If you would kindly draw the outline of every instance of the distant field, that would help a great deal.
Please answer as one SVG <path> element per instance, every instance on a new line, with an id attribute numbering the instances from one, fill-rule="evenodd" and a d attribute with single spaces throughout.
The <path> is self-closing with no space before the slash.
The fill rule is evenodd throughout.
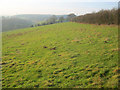
<path id="1" fill-rule="evenodd" d="M 98 25 L 82 24 L 76 23 L 69 22 L 65 23 L 62 23 L 56 24 L 37 27 L 18 30 L 13 31 L 9 32 L 3 32 L 3 43 L 2 72 L 2 82 L 3 88 L 99 88 L 103 87 L 112 88 L 117 88 L 118 84 L 118 76 L 119 78 L 118 72 L 120 69 L 118 69 L 118 28 L 117 26 L 105 25 Z"/>

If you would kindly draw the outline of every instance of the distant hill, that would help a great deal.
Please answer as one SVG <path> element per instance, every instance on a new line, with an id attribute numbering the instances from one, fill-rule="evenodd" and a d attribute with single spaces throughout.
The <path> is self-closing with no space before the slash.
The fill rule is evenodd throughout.
<path id="1" fill-rule="evenodd" d="M 32 25 L 33 25 L 39 22 L 45 21 L 51 17 L 53 15 L 51 14 L 52 15 L 48 14 L 22 14 L 18 15 L 10 16 L 2 17 L 2 30 L 3 32 L 12 30 L 24 28 L 29 27 Z M 57 19 L 58 18 L 62 16 L 65 18 L 68 16 L 66 15 L 56 15 Z"/>
<path id="2" fill-rule="evenodd" d="M 2 17 L 2 30 L 3 32 L 12 30 L 24 28 L 28 27 L 33 24 L 33 22 L 29 20 L 19 19 L 21 18 L 9 17 Z"/>
<path id="3" fill-rule="evenodd" d="M 19 15 L 12 16 L 15 17 L 22 19 L 29 20 L 35 23 L 37 23 L 41 21 L 44 21 L 48 19 L 53 15 L 51 14 L 23 14 Z M 66 15 L 56 15 L 57 19 L 58 18 L 62 16 L 65 18 L 68 16 Z"/>

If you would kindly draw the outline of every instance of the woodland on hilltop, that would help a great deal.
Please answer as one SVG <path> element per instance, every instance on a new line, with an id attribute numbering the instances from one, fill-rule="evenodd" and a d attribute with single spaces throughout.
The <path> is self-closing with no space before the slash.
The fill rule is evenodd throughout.
<path id="1" fill-rule="evenodd" d="M 100 10 L 100 11 L 95 13 L 95 12 L 83 15 L 75 17 L 71 19 L 72 22 L 85 23 L 96 24 L 100 24 L 98 25 L 103 24 L 109 24 L 107 25 L 114 24 L 118 24 L 118 21 L 120 21 L 120 17 L 119 19 L 120 15 L 119 13 L 120 9 L 116 9 L 114 8 L 110 10 Z"/>

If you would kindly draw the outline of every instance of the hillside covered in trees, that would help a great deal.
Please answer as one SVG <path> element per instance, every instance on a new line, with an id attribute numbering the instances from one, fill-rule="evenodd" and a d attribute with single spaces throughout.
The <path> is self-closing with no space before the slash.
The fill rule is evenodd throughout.
<path id="1" fill-rule="evenodd" d="M 29 20 L 26 20 L 14 17 L 2 17 L 2 30 L 3 32 L 12 30 L 24 28 L 28 27 L 33 24 L 33 22 Z"/>
<path id="2" fill-rule="evenodd" d="M 115 9 L 107 10 L 100 10 L 100 11 L 95 13 L 91 13 L 87 14 L 72 18 L 71 21 L 74 22 L 85 23 L 96 24 L 100 24 L 98 25 L 103 24 L 109 24 L 107 25 L 114 24 L 118 24 L 118 20 L 119 22 L 118 17 L 120 17 L 119 10 L 114 8 Z"/>

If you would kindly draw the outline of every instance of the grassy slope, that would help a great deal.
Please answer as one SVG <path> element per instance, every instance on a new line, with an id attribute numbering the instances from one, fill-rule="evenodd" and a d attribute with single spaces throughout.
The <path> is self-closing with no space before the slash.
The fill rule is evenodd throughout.
<path id="1" fill-rule="evenodd" d="M 118 67 L 117 69 L 118 53 L 118 46 L 117 48 L 118 42 L 118 31 L 117 26 L 107 26 L 103 25 L 103 26 L 85 24 L 71 23 L 63 23 L 59 24 L 56 24 L 31 28 L 9 32 L 7 32 L 3 33 L 3 63 L 2 61 L 3 67 L 2 72 L 3 80 L 2 84 L 4 89 L 6 87 L 16 88 L 24 87 L 22 88 L 39 87 L 65 87 L 74 87 L 78 88 L 79 87 L 113 87 L 117 87 L 117 82 L 118 73 L 117 75 Z"/>

